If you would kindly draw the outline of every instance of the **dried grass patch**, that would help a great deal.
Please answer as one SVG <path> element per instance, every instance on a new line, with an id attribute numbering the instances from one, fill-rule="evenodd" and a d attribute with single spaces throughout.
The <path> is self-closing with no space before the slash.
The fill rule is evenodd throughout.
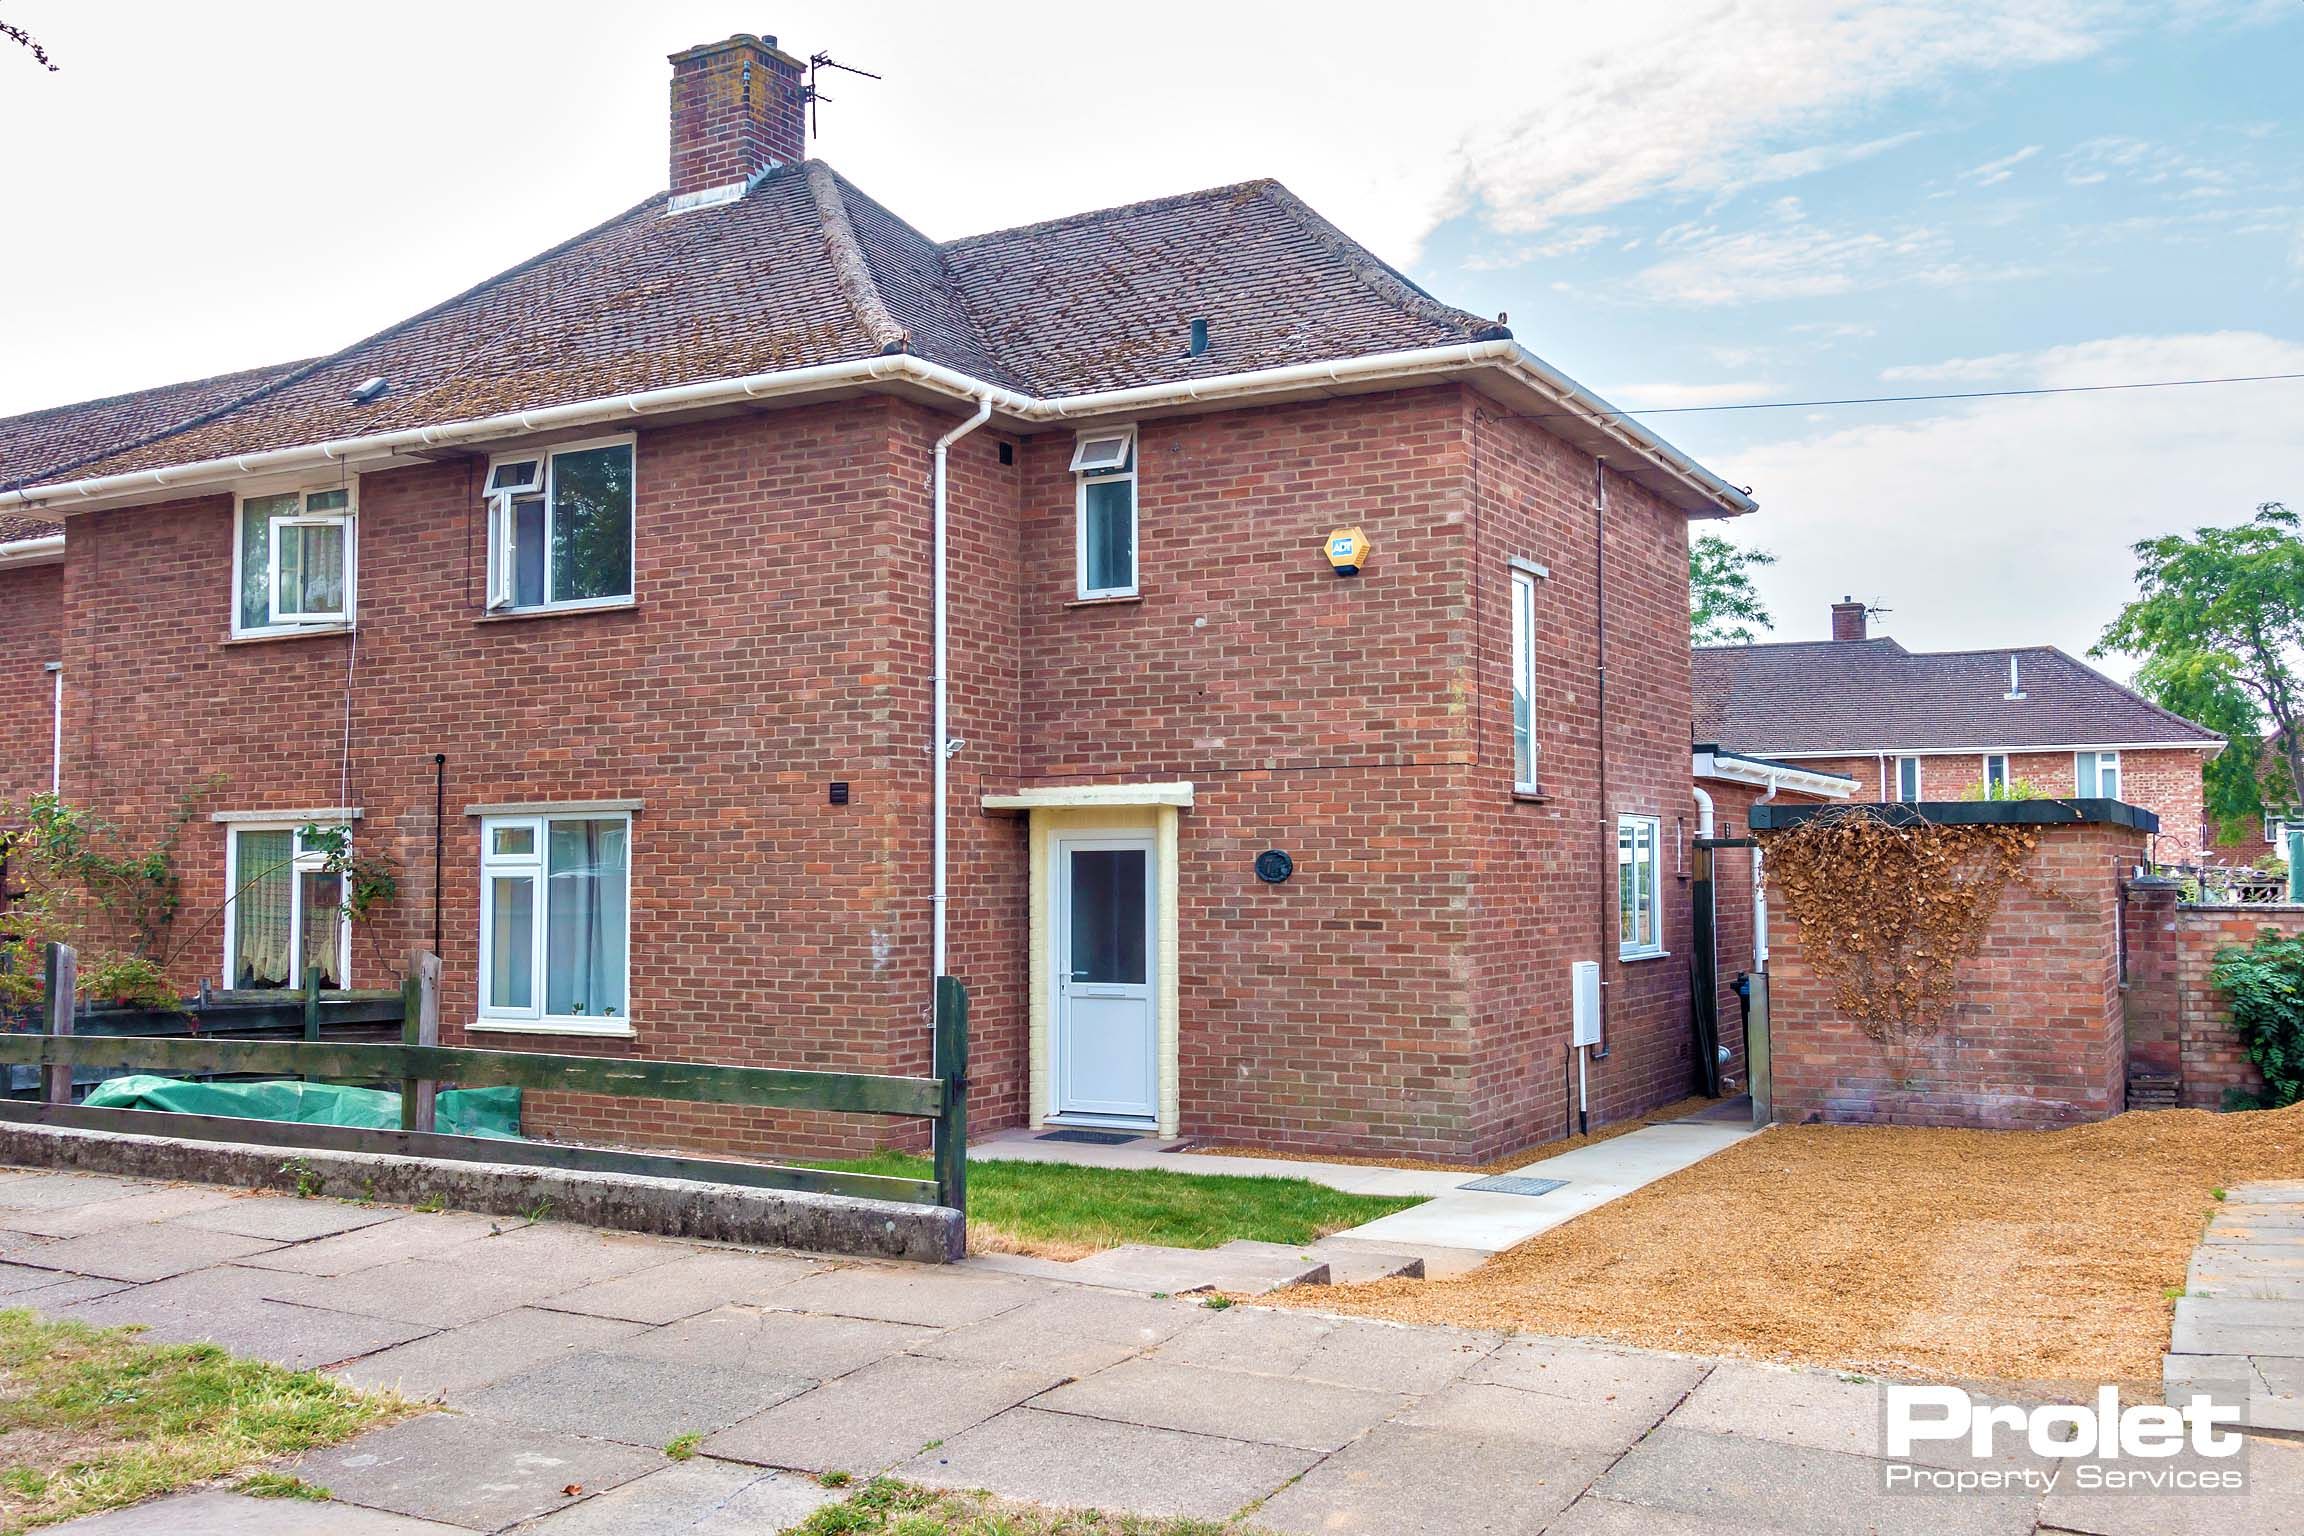
<path id="1" fill-rule="evenodd" d="M 2138 1112 L 2050 1133 L 1818 1125 L 1778 1127 L 1542 1235 L 1459 1278 L 1285 1291 L 1265 1300 L 1405 1321 L 1595 1337 L 1690 1352 L 1820 1364 L 1872 1374 L 1955 1380 L 2157 1382 L 2168 1337 L 2171 1289 L 2180 1287 L 2218 1189 L 2251 1179 L 2304 1177 L 2304 1107 L 2220 1115 L 2197 1111 Z"/>

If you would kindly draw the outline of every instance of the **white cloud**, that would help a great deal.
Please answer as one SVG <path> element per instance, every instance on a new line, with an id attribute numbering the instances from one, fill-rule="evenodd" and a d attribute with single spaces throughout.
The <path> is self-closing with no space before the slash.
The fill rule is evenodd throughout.
<path id="1" fill-rule="evenodd" d="M 1776 223 L 1732 231 L 1709 225 L 1681 224 L 1658 236 L 1657 247 L 1672 252 L 1631 276 L 1630 291 L 1650 300 L 1707 307 L 1771 300 L 1819 298 L 1906 284 L 1941 287 L 2035 276 L 2041 268 L 2019 264 L 1979 265 L 1959 259 L 1948 236 L 1927 226 L 1912 225 L 1888 230 L 1839 230 L 1808 221 L 1796 198 L 1782 198 L 1772 205 Z"/>
<path id="2" fill-rule="evenodd" d="M 2040 153 L 2043 146 L 2033 143 L 2002 157 L 1985 162 L 1960 173 L 1959 179 L 1980 187 L 1997 185 L 2010 179 L 2016 167 Z"/>
<path id="3" fill-rule="evenodd" d="M 1948 359 L 1932 363 L 1890 366 L 1881 370 L 1879 377 L 1887 382 L 1978 382 L 2002 380 L 2012 377 L 2031 360 L 2031 354 L 2010 352 L 1983 356 Z"/>
<path id="4" fill-rule="evenodd" d="M 1714 469 L 1754 487 L 1763 509 L 1745 527 L 1745 537 L 1780 556 L 1760 580 L 1787 640 L 1823 635 L 1829 601 L 1847 590 L 1876 595 L 1898 611 L 1888 629 L 1907 645 L 1931 649 L 2046 642 L 2084 651 L 2132 590 L 2131 543 L 2154 534 L 2237 520 L 2267 498 L 2304 506 L 2304 461 L 2297 453 L 2294 424 L 2304 407 L 2304 381 L 1985 401 L 1931 410 L 1920 420 L 1850 425 L 1845 412 L 1801 435 L 1710 458 Z M 2039 351 L 2008 363 L 2008 376 L 2029 384 L 2053 385 L 2304 371 L 2304 343 L 2249 331 L 2110 338 Z"/>
<path id="5" fill-rule="evenodd" d="M 1805 174 L 1890 148 L 1905 137 L 1840 142 L 1830 133 L 1836 122 L 1964 72 L 2007 70 L 2083 57 L 2102 47 L 2127 12 L 2116 0 L 1919 0 L 1909 4 L 1865 5 L 1846 0 L 1727 0 L 1692 18 L 1674 18 L 1637 43 L 1585 61 L 1575 75 L 1518 118 L 1476 132 L 1467 143 L 1466 193 L 1500 229 L 1530 230 L 1564 219 L 1586 217 L 1658 193 L 1707 194 Z"/>

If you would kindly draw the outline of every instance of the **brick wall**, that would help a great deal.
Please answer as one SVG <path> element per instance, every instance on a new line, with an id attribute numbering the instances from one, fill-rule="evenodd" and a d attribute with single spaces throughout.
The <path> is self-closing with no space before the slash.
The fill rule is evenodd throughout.
<path id="1" fill-rule="evenodd" d="M 2124 1107 L 2125 1053 L 2119 980 L 2120 880 L 2142 855 L 2143 834 L 2126 828 L 2092 824 L 2035 827 L 2040 843 L 2026 866 L 2026 881 L 2007 886 L 1978 955 L 1961 963 L 1953 1016 L 1931 1037 L 1892 1043 L 1875 1042 L 1833 1004 L 1832 990 L 1811 965 L 1803 927 L 1780 905 L 1772 913 L 1770 994 L 1774 1108 L 1781 1120 L 2036 1128 L 2102 1118 Z"/>
<path id="2" fill-rule="evenodd" d="M 45 664 L 61 659 L 60 636 L 63 572 L 58 564 L 0 570 L 0 803 L 20 803 L 30 795 L 49 790 L 51 778 L 54 679 Z"/>
<path id="3" fill-rule="evenodd" d="M 2196 859 L 2202 845 L 2203 817 L 2202 751 L 2189 748 L 2121 752 L 2122 800 L 2154 812 L 2162 825 L 2153 845 L 2156 859 L 2167 864 Z M 1921 800 L 1959 800 L 1982 781 L 1983 767 L 1979 754 L 1965 753 L 1921 757 Z M 2045 796 L 2070 796 L 2076 792 L 2076 763 L 2071 752 L 2037 753 L 2019 751 L 2010 754 L 2010 775 L 2028 781 Z M 1894 798 L 1895 758 L 1887 759 L 1888 787 L 1882 791 L 1882 761 L 1878 755 L 1864 754 L 1825 759 L 1802 758 L 1802 767 L 1845 775 L 1858 780 L 1855 801 Z"/>
<path id="4" fill-rule="evenodd" d="M 2254 1095 L 2265 1088 L 2261 1072 L 2247 1059 L 2231 1026 L 2228 1000 L 2210 977 L 2217 953 L 2228 947 L 2245 947 L 2267 928 L 2291 935 L 2304 931 L 2304 907 L 2289 905 L 2193 906 L 2180 904 L 2180 885 L 2147 879 L 2128 884 L 2127 925 L 2129 955 L 2128 1034 L 2132 1071 L 2179 1079 L 2178 1103 L 2187 1108 L 2218 1109 L 2232 1092 Z"/>

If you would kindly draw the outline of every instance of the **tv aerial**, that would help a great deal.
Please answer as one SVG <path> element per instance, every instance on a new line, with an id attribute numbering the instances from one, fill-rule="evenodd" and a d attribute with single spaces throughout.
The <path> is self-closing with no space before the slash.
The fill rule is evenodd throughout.
<path id="1" fill-rule="evenodd" d="M 818 71 L 826 69 L 837 70 L 875 80 L 884 79 L 880 74 L 840 63 L 827 52 L 818 52 L 811 55 L 809 61 L 809 75 L 805 96 L 809 112 L 809 130 L 812 137 L 820 135 L 820 103 L 831 99 L 822 92 L 817 81 Z"/>

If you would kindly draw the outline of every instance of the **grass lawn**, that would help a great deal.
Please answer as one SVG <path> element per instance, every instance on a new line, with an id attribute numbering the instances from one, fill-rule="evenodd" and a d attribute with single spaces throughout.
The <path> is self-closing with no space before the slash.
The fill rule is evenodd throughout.
<path id="1" fill-rule="evenodd" d="M 1360 1197 L 1296 1178 L 1192 1174 L 1155 1170 L 1109 1169 L 1061 1164 L 971 1160 L 967 1174 L 971 1243 L 981 1251 L 1017 1251 L 1064 1259 L 1131 1242 L 1204 1249 L 1239 1238 L 1298 1245 L 1421 1202 L 1418 1197 Z M 930 1163 L 923 1157 L 885 1151 L 866 1158 L 809 1165 L 907 1179 L 929 1177 Z"/>
<path id="2" fill-rule="evenodd" d="M 2248 1180 L 2297 1178 L 2304 1169 L 2304 1103 L 2287 1109 L 2227 1114 L 2186 1111 L 2136 1112 L 2048 1133 L 1819 1125 L 1779 1126 L 1549 1231 L 1460 1277 L 1274 1293 L 1263 1301 L 1418 1322 L 1603 1337 L 1675 1350 L 1805 1362 L 1877 1375 L 2012 1382 L 2158 1382 L 2174 1298 L 2183 1292 L 2189 1258 L 2223 1189 Z"/>
<path id="3" fill-rule="evenodd" d="M 997 1500 L 980 1493 L 951 1493 L 919 1488 L 887 1479 L 876 1479 L 844 1502 L 819 1509 L 796 1529 L 793 1536 L 1256 1536 L 1254 1528 L 1226 1522 L 1113 1515 L 1090 1511 L 1056 1511 Z"/>
<path id="4" fill-rule="evenodd" d="M 0 1532 L 7 1536 L 88 1513 L 114 1508 L 225 1476 L 272 1457 L 330 1445 L 415 1410 L 394 1396 L 361 1394 L 323 1376 L 232 1357 L 213 1345 L 155 1345 L 138 1342 L 132 1331 L 41 1320 L 28 1310 L 0 1310 Z M 272 1474 L 258 1474 L 250 1492 L 307 1497 L 326 1495 Z"/>

